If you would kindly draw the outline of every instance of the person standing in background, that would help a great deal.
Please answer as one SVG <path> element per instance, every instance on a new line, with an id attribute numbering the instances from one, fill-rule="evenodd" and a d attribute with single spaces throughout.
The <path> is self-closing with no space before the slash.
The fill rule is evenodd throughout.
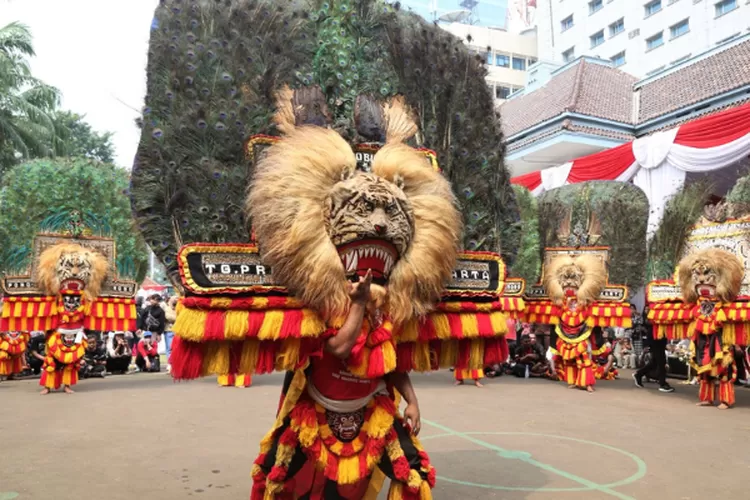
<path id="1" fill-rule="evenodd" d="M 667 339 L 663 338 L 657 339 L 653 338 L 653 333 L 650 323 L 648 323 L 648 308 L 644 308 L 642 320 L 644 325 L 651 334 L 649 337 L 648 342 L 650 349 L 650 359 L 644 366 L 633 374 L 633 378 L 636 386 L 640 388 L 644 388 L 643 381 L 643 376 L 655 369 L 656 369 L 658 384 L 659 382 L 659 391 L 668 393 L 676 391 L 666 380 L 666 368 L 667 362 L 666 355 Z"/>
<path id="2" fill-rule="evenodd" d="M 138 319 L 138 329 L 137 333 L 139 337 L 146 332 L 152 332 L 152 341 L 154 345 L 158 346 L 161 336 L 165 330 L 166 320 L 164 311 L 160 305 L 161 297 L 159 294 L 154 294 L 147 298 L 147 305 Z"/>
<path id="3" fill-rule="evenodd" d="M 174 335 L 173 328 L 177 316 L 176 309 L 178 298 L 177 296 L 172 296 L 169 300 L 161 303 L 162 309 L 164 310 L 166 326 L 164 335 L 165 343 L 165 352 L 167 359 L 167 373 L 171 373 L 171 365 L 169 361 L 169 357 L 171 353 L 171 348 L 172 340 Z"/>

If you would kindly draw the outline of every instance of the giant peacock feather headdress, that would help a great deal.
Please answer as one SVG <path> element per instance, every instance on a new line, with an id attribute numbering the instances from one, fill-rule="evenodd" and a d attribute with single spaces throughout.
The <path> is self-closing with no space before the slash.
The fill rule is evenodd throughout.
<path id="1" fill-rule="evenodd" d="M 435 150 L 446 178 L 452 182 L 464 217 L 464 242 L 465 249 L 498 251 L 511 262 L 518 244 L 518 215 L 503 158 L 502 137 L 491 94 L 484 81 L 483 57 L 470 53 L 460 40 L 413 14 L 401 11 L 397 4 L 371 0 L 215 0 L 164 0 L 157 9 L 150 42 L 146 104 L 140 124 L 143 133 L 132 173 L 131 198 L 139 228 L 174 280 L 178 281 L 175 255 L 184 242 L 242 242 L 251 238 L 250 222 L 243 216 L 243 202 L 251 168 L 246 158 L 246 143 L 253 134 L 279 135 L 284 130 L 274 120 L 276 96 L 287 86 L 295 90 L 295 101 L 290 110 L 296 122 L 330 127 L 351 143 L 383 142 L 383 101 L 400 94 L 414 111 L 418 130 L 410 144 Z"/>

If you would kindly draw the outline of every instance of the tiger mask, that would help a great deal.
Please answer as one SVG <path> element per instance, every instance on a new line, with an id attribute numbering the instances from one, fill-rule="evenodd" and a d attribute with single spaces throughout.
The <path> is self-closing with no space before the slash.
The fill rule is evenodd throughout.
<path id="1" fill-rule="evenodd" d="M 560 256 L 554 259 L 544 270 L 543 280 L 546 291 L 552 302 L 559 306 L 566 305 L 573 309 L 587 307 L 598 299 L 599 295 L 606 284 L 606 269 L 604 263 L 599 259 L 590 255 L 583 254 L 576 256 Z"/>
<path id="2" fill-rule="evenodd" d="M 456 258 L 461 229 L 460 216 L 449 183 L 427 163 L 421 153 L 398 141 L 388 141 L 373 157 L 371 173 L 356 171 L 356 157 L 351 147 L 336 131 L 316 126 L 289 127 L 284 128 L 286 135 L 270 148 L 256 166 L 246 205 L 264 262 L 273 267 L 274 277 L 288 287 L 301 299 L 326 317 L 343 316 L 349 308 L 348 281 L 364 275 L 370 268 L 374 279 L 374 299 L 380 301 L 395 323 L 399 324 L 432 310 L 452 272 Z"/>
<path id="3" fill-rule="evenodd" d="M 82 293 L 86 297 L 92 300 L 96 298 L 100 291 L 108 270 L 108 264 L 106 258 L 94 251 L 85 248 L 77 244 L 67 243 L 62 243 L 50 247 L 44 250 L 39 258 L 38 271 L 39 281 L 47 294 L 56 296 L 68 292 Z"/>
<path id="4" fill-rule="evenodd" d="M 363 276 L 369 268 L 372 272 L 374 284 L 385 285 L 392 269 L 400 256 L 406 253 L 412 240 L 414 221 L 413 211 L 409 202 L 402 190 L 403 184 L 398 178 L 393 184 L 375 175 L 366 173 L 355 173 L 351 177 L 336 184 L 328 197 L 324 214 L 326 231 L 339 253 L 347 278 L 354 279 L 358 276 Z"/>
<path id="5" fill-rule="evenodd" d="M 687 303 L 696 303 L 700 297 L 714 301 L 732 302 L 739 293 L 744 275 L 744 268 L 740 260 L 732 253 L 716 248 L 710 248 L 695 252 L 682 259 L 678 265 L 678 278 L 683 298 Z"/>

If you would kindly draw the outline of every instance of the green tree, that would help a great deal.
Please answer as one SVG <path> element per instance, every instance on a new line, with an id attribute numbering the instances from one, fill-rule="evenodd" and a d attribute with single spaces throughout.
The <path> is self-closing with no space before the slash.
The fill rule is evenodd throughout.
<path id="1" fill-rule="evenodd" d="M 59 104 L 60 94 L 57 89 L 46 84 L 32 75 L 28 59 L 34 55 L 31 35 L 27 27 L 19 23 L 15 22 L 0 28 L 0 163 L 0 169 L 5 170 L 20 158 L 43 157 L 61 153 L 66 130 L 55 127 L 51 114 Z"/>
<path id="2" fill-rule="evenodd" d="M 28 249 L 43 220 L 55 212 L 76 210 L 93 215 L 106 221 L 117 244 L 118 267 L 122 274 L 142 281 L 148 267 L 148 258 L 145 245 L 133 226 L 130 204 L 127 195 L 129 180 L 129 172 L 111 164 L 80 158 L 56 158 L 52 159 L 38 159 L 17 165 L 9 170 L 3 180 L 0 192 L 0 239 L 3 243 L 0 253 L 0 272 L 16 271 L 19 265 L 28 264 Z"/>
<path id="3" fill-rule="evenodd" d="M 67 138 L 63 140 L 64 156 L 71 156 L 88 158 L 110 163 L 114 162 L 114 147 L 112 143 L 112 132 L 98 133 L 83 119 L 86 117 L 69 111 L 58 111 L 54 117 L 54 122 L 58 130 L 65 130 Z"/>

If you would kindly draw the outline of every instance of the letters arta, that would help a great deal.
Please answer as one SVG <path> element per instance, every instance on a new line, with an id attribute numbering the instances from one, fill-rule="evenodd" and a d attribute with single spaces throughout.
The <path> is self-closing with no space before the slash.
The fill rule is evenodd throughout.
<path id="1" fill-rule="evenodd" d="M 459 269 L 453 271 L 453 280 L 480 280 L 490 281 L 490 273 L 487 271 L 483 271 Z"/>

